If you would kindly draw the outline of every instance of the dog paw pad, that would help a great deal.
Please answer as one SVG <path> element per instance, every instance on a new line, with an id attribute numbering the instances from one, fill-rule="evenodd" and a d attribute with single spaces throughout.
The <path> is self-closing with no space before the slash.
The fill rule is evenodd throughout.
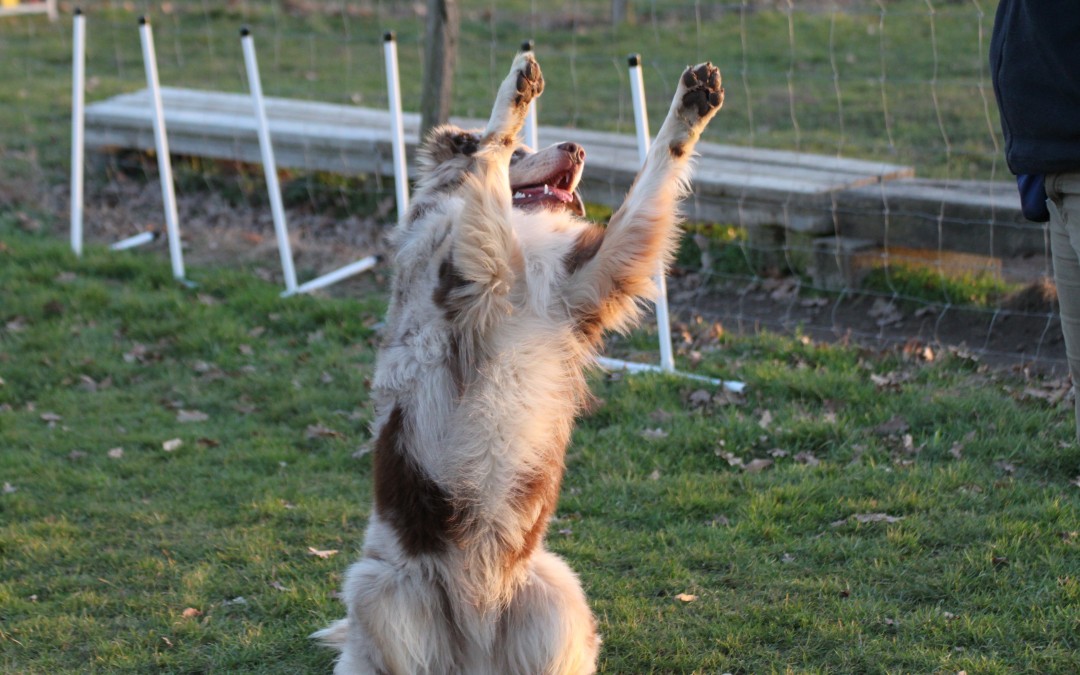
<path id="1" fill-rule="evenodd" d="M 719 70 L 709 62 L 693 67 L 688 67 L 682 76 L 682 83 L 686 90 L 682 99 L 683 107 L 693 111 L 700 117 L 704 117 L 722 105 L 724 97 L 724 91 L 721 85 L 721 76 Z"/>

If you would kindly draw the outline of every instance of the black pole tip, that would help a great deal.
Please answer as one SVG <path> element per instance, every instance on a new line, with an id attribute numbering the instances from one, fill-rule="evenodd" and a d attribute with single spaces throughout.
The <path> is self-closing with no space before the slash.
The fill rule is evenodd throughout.
<path id="1" fill-rule="evenodd" d="M 396 35 L 394 31 L 390 30 L 385 32 L 383 37 L 385 42 L 392 42 L 396 40 Z"/>
<path id="2" fill-rule="evenodd" d="M 147 16 L 143 15 L 141 15 L 138 20 L 140 26 L 149 24 L 149 20 Z"/>
<path id="3" fill-rule="evenodd" d="M 73 12 L 75 16 L 81 16 L 83 13 L 81 8 L 79 7 L 75 7 Z"/>
<path id="4" fill-rule="evenodd" d="M 249 27 L 245 25 L 240 28 L 240 34 L 241 38 L 250 36 L 251 32 L 250 28 Z"/>
<path id="5" fill-rule="evenodd" d="M 521 47 L 521 52 L 532 52 L 535 46 L 534 40 L 530 39 L 522 42 Z"/>
<path id="6" fill-rule="evenodd" d="M 641 58 L 640 54 L 633 53 L 628 56 L 628 62 L 629 66 L 634 67 L 641 65 Z"/>

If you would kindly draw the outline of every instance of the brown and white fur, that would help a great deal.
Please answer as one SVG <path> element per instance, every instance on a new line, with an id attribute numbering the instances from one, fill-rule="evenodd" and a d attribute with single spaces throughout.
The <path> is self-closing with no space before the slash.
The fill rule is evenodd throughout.
<path id="1" fill-rule="evenodd" d="M 544 535 L 555 508 L 574 419 L 588 395 L 584 372 L 593 362 L 603 331 L 628 329 L 639 317 L 639 304 L 654 295 L 653 275 L 660 261 L 669 262 L 678 236 L 676 206 L 687 191 L 693 146 L 724 100 L 718 70 L 708 63 L 687 69 L 681 76 L 672 106 L 636 182 L 606 229 L 586 221 L 576 191 L 585 154 L 576 144 L 562 144 L 534 153 L 516 141 L 529 103 L 543 91 L 543 77 L 532 54 L 519 54 L 500 87 L 488 127 L 474 133 L 447 126 L 433 130 L 421 151 L 422 172 L 410 214 L 394 235 L 396 277 L 374 381 L 374 507 L 360 560 L 348 569 L 342 593 L 348 616 L 313 636 L 341 651 L 335 673 L 527 675 L 594 672 L 600 639 L 579 581 L 564 561 L 544 548 Z"/>

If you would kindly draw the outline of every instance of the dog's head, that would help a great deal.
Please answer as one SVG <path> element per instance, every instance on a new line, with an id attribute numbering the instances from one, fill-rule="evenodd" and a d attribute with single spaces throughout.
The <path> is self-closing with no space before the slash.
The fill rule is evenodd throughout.
<path id="1" fill-rule="evenodd" d="M 524 144 L 518 146 L 513 153 L 509 167 L 509 183 L 514 207 L 528 210 L 541 209 L 565 209 L 580 216 L 585 216 L 584 204 L 578 189 L 584 165 L 585 150 L 575 143 L 566 142 L 535 151 Z M 479 148 L 480 132 L 462 130 L 452 126 L 441 126 L 430 133 L 420 152 L 420 161 L 424 177 L 432 183 L 437 184 L 451 181 L 453 177 L 468 169 L 469 159 Z"/>

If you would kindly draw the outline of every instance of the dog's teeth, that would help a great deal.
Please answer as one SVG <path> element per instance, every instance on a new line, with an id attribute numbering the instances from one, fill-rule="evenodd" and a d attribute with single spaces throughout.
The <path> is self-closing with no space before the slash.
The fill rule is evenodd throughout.
<path id="1" fill-rule="evenodd" d="M 525 194 L 521 192 L 516 192 L 513 196 L 514 199 L 521 199 L 525 198 Z"/>

